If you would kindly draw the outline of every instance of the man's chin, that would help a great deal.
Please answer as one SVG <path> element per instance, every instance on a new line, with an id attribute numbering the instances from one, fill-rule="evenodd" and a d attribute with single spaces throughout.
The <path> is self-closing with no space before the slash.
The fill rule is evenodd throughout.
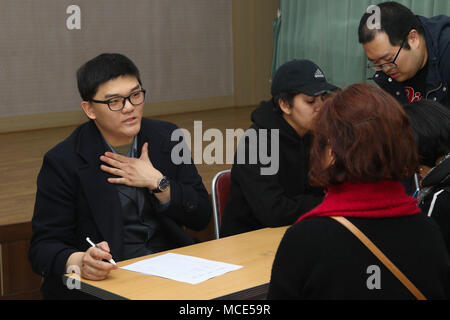
<path id="1" fill-rule="evenodd" d="M 141 123 L 140 122 L 135 125 L 134 126 L 125 128 L 124 133 L 129 137 L 133 137 L 137 135 L 140 131 L 141 127 Z"/>

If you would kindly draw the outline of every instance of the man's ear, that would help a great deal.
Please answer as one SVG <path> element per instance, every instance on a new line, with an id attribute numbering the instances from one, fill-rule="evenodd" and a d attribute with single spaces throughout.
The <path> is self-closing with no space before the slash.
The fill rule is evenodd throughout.
<path id="1" fill-rule="evenodd" d="M 83 110 L 89 119 L 94 120 L 96 119 L 95 111 L 91 103 L 87 101 L 83 101 L 81 104 Z"/>
<path id="2" fill-rule="evenodd" d="M 291 114 L 291 107 L 288 102 L 285 101 L 281 99 L 279 99 L 278 102 L 279 105 L 281 110 L 284 114 L 289 115 Z"/>
<path id="3" fill-rule="evenodd" d="M 417 31 L 418 30 L 412 29 L 408 35 L 408 36 L 407 40 L 410 47 L 416 49 L 421 45 L 421 43 L 422 39 Z"/>

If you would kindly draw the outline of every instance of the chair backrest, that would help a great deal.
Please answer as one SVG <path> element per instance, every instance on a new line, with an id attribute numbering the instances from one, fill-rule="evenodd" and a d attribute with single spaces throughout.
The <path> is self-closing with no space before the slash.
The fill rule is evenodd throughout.
<path id="1" fill-rule="evenodd" d="M 228 198 L 230 187 L 231 170 L 226 170 L 220 172 L 216 174 L 212 182 L 212 196 L 214 219 L 214 223 L 215 233 L 216 239 L 219 239 L 219 232 L 220 226 L 222 219 L 222 215 L 224 211 L 227 198 Z"/>

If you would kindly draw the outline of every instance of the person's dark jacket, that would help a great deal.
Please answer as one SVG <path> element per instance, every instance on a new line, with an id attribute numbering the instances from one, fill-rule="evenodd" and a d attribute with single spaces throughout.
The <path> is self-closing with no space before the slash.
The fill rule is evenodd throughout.
<path id="1" fill-rule="evenodd" d="M 309 152 L 311 141 L 311 135 L 300 137 L 296 132 L 275 109 L 274 103 L 270 101 L 262 103 L 251 115 L 253 124 L 249 130 L 268 129 L 267 150 L 271 151 L 271 133 L 274 129 L 279 131 L 279 165 L 278 172 L 273 175 L 263 175 L 260 169 L 269 167 L 262 164 L 258 156 L 257 164 L 250 164 L 248 156 L 246 164 L 238 164 L 236 159 L 231 171 L 230 191 L 225 210 L 223 214 L 220 232 L 221 237 L 247 232 L 267 227 L 275 227 L 291 225 L 303 214 L 309 211 L 319 204 L 323 198 L 322 189 L 310 187 L 308 178 L 309 158 Z M 257 146 L 242 138 L 240 143 L 245 143 L 246 155 L 251 148 Z M 258 145 L 261 138 L 257 133 L 258 139 Z"/>
<path id="2" fill-rule="evenodd" d="M 444 15 L 441 15 L 429 18 L 418 16 L 425 31 L 425 37 L 427 45 L 428 55 L 428 73 L 426 81 L 426 91 L 424 95 L 427 100 L 434 100 L 450 108 L 449 86 L 450 84 L 450 17 Z M 396 81 L 380 70 L 372 78 L 380 87 L 388 92 L 398 100 L 401 104 L 405 104 L 409 102 L 406 93 L 404 84 Z"/>
<path id="3" fill-rule="evenodd" d="M 419 204 L 424 214 L 435 219 L 441 230 L 449 253 L 450 255 L 450 155 L 435 167 L 422 179 L 421 183 L 422 189 L 418 196 Z"/>
<path id="4" fill-rule="evenodd" d="M 281 242 L 274 261 L 268 295 L 268 300 L 370 300 L 374 299 L 385 300 L 400 300 L 415 299 L 405 286 L 347 229 L 329 217 L 313 217 L 300 222 L 288 229 Z M 419 214 L 418 215 L 392 218 L 347 218 L 359 229 L 392 261 L 428 299 L 448 299 L 450 286 L 450 261 L 439 228 L 433 220 Z"/>
<path id="5" fill-rule="evenodd" d="M 42 167 L 38 176 L 35 206 L 32 222 L 33 233 L 29 253 L 29 258 L 33 271 L 45 278 L 42 288 L 45 297 L 56 297 L 60 294 L 68 294 L 67 290 L 63 285 L 62 277 L 66 270 L 66 262 L 70 255 L 76 252 L 85 251 L 90 247 L 86 237 L 97 243 L 104 241 L 108 242 L 114 260 L 119 261 L 123 260 L 123 249 L 124 229 L 118 192 L 115 185 L 108 183 L 107 179 L 112 176 L 100 169 L 100 157 L 108 150 L 102 137 L 94 122 L 89 121 L 76 129 L 67 139 L 50 150 L 44 157 Z M 208 194 L 194 165 L 175 165 L 171 160 L 171 150 L 178 142 L 171 141 L 171 134 L 177 127 L 170 123 L 143 118 L 138 138 L 138 147 L 139 153 L 145 141 L 149 143 L 148 153 L 153 166 L 169 178 L 171 194 L 170 206 L 162 212 L 153 212 L 163 233 L 167 235 L 167 249 L 193 244 L 195 240 L 183 230 L 184 226 L 194 230 L 200 230 L 206 227 L 211 217 L 211 207 Z M 148 198 L 155 198 L 148 192 Z M 149 201 L 154 204 L 159 202 Z"/>

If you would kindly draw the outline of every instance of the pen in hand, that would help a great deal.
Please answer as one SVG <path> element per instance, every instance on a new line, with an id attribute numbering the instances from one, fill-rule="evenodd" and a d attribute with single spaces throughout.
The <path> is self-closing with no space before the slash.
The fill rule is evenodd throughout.
<path id="1" fill-rule="evenodd" d="M 101 248 L 100 248 L 95 244 L 91 241 L 89 237 L 87 237 L 86 240 L 91 246 L 99 249 L 103 251 Z M 112 259 L 107 260 L 112 264 L 116 266 L 117 266 L 116 262 Z"/>

